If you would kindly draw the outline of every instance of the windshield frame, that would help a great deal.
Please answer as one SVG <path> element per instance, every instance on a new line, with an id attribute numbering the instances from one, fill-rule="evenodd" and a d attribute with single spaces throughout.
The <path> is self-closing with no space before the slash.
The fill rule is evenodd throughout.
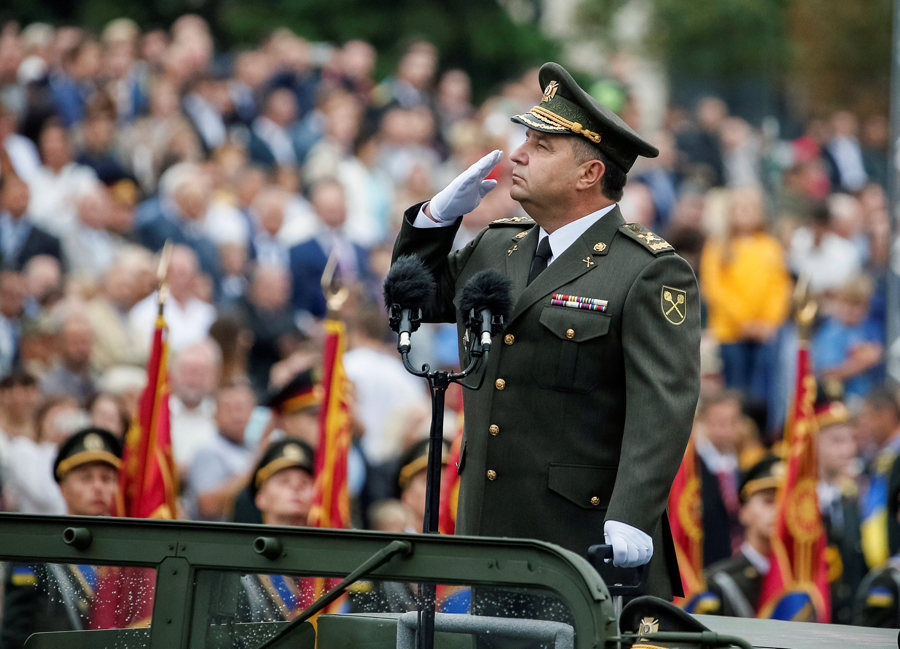
<path id="1" fill-rule="evenodd" d="M 395 558 L 368 575 L 374 579 L 479 586 L 533 587 L 554 593 L 569 607 L 575 622 L 576 648 L 603 646 L 605 639 L 616 635 L 617 627 L 612 600 L 601 578 L 585 559 L 557 546 L 534 540 L 413 534 L 254 525 L 137 519 L 28 515 L 0 513 L 0 560 L 149 567 L 157 569 L 156 592 L 166 596 L 155 596 L 149 648 L 187 647 L 196 591 L 195 573 L 199 570 L 225 570 L 252 573 L 344 577 L 395 539 L 412 543 L 410 555 Z M 254 550 L 254 542 L 260 537 L 275 537 L 284 548 L 278 558 L 270 559 Z M 63 537 L 66 528 L 84 528 L 90 531 L 91 543 L 82 550 L 66 543 Z"/>

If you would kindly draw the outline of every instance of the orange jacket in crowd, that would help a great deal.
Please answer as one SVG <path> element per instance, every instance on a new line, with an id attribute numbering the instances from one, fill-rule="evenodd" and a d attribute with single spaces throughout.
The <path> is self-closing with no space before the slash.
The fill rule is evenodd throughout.
<path id="1" fill-rule="evenodd" d="M 751 323 L 763 323 L 775 327 L 780 326 L 788 315 L 791 283 L 784 261 L 783 251 L 776 238 L 762 232 L 751 235 L 736 237 L 732 240 L 730 261 L 722 262 L 723 242 L 712 240 L 705 245 L 701 258 L 700 269 L 700 287 L 708 306 L 708 325 L 719 343 L 726 344 L 745 340 L 744 325 Z"/>

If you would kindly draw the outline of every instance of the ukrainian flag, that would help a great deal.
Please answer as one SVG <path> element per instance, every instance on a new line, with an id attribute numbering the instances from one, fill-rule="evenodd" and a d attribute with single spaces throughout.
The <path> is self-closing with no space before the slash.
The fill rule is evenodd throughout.
<path id="1" fill-rule="evenodd" d="M 890 556 L 888 544 L 888 516 L 887 511 L 889 474 L 897 456 L 894 448 L 887 448 L 879 456 L 876 466 L 876 470 L 865 496 L 862 500 L 862 517 L 861 532 L 863 551 L 867 565 L 871 570 L 883 566 Z"/>

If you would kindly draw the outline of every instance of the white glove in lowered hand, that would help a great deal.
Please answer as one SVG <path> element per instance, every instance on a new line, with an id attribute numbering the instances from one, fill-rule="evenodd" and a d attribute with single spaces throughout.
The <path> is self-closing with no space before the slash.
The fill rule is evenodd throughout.
<path id="1" fill-rule="evenodd" d="M 650 536 L 638 529 L 618 521 L 606 520 L 604 527 L 605 542 L 613 547 L 613 565 L 620 567 L 636 567 L 646 564 L 651 559 L 653 552 L 653 542 Z"/>
<path id="2" fill-rule="evenodd" d="M 502 159 L 503 151 L 495 150 L 482 158 L 457 177 L 444 189 L 434 197 L 428 206 L 431 218 L 440 223 L 449 223 L 474 210 L 480 203 L 483 197 L 496 186 L 497 181 L 484 179 Z"/>

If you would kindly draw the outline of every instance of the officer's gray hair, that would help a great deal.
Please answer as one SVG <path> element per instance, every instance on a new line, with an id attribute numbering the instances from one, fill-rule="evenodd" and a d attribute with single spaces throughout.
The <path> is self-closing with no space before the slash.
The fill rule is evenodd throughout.
<path id="1" fill-rule="evenodd" d="M 601 193 L 610 200 L 617 202 L 621 200 L 627 179 L 627 173 L 605 153 L 583 137 L 573 135 L 570 139 L 575 160 L 579 165 L 591 160 L 598 160 L 603 163 L 606 169 L 601 179 Z"/>

